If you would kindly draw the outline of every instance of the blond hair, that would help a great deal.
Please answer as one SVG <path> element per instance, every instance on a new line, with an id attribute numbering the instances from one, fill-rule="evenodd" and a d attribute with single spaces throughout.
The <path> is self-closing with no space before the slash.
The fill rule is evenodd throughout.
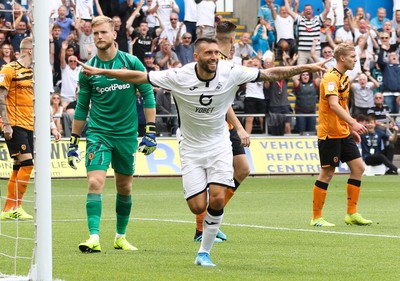
<path id="1" fill-rule="evenodd" d="M 113 31 L 114 29 L 114 23 L 112 19 L 106 16 L 98 16 L 93 19 L 91 24 L 92 28 L 99 25 L 106 23 L 108 23 L 112 29 Z"/>
<path id="2" fill-rule="evenodd" d="M 354 51 L 355 51 L 355 47 L 352 45 L 345 43 L 341 43 L 337 45 L 334 50 L 334 57 L 338 62 L 341 56 L 346 56 L 349 52 Z"/>

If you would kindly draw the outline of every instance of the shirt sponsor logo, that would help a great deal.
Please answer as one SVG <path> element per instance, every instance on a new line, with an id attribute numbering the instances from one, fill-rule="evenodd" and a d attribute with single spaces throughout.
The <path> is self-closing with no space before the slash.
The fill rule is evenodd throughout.
<path id="1" fill-rule="evenodd" d="M 327 90 L 329 91 L 333 91 L 335 87 L 335 83 L 333 82 L 328 82 L 328 85 Z"/>
<path id="2" fill-rule="evenodd" d="M 96 91 L 101 94 L 118 90 L 123 90 L 128 89 L 132 86 L 128 83 L 124 84 L 113 84 L 107 87 L 96 87 Z"/>

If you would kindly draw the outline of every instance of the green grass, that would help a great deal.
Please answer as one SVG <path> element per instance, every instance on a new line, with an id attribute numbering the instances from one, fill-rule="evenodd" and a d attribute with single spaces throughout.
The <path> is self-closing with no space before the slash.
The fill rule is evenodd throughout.
<path id="1" fill-rule="evenodd" d="M 335 228 L 323 229 L 308 226 L 311 217 L 312 189 L 315 178 L 310 176 L 255 178 L 247 178 L 226 208 L 222 229 L 228 236 L 228 241 L 214 245 L 211 257 L 217 268 L 202 268 L 193 264 L 199 244 L 193 242 L 195 226 L 194 219 L 187 206 L 182 194 L 181 179 L 151 179 L 139 178 L 134 180 L 132 219 L 128 227 L 128 240 L 140 249 L 137 253 L 114 250 L 112 244 L 115 233 L 115 192 L 113 181 L 108 179 L 103 198 L 103 213 L 101 227 L 101 240 L 102 252 L 95 254 L 82 254 L 76 245 L 88 238 L 85 209 L 86 189 L 86 180 L 54 180 L 52 189 L 53 207 L 53 278 L 65 280 L 269 280 L 293 280 L 297 281 L 324 280 L 386 280 L 399 280 L 398 256 L 400 251 L 400 226 L 399 221 L 400 205 L 398 201 L 400 197 L 399 181 L 397 176 L 364 177 L 358 210 L 365 217 L 374 221 L 373 225 L 365 227 L 345 225 L 343 220 L 346 211 L 345 176 L 336 175 L 330 185 L 324 211 L 327 220 L 336 224 Z M 10 274 L 14 269 L 13 260 L 0 256 L 0 272 Z M 13 250 L 13 242 L 0 237 L 0 251 Z M 2 222 L 0 226 L 3 234 L 15 227 L 15 222 Z M 19 263 L 19 274 L 26 274 L 29 267 L 25 261 Z M 30 224 L 20 224 L 20 232 L 32 233 Z M 26 206 L 27 211 L 33 212 L 33 206 Z M 26 196 L 34 196 L 31 189 Z M 4 193 L 4 180 L 1 184 Z"/>

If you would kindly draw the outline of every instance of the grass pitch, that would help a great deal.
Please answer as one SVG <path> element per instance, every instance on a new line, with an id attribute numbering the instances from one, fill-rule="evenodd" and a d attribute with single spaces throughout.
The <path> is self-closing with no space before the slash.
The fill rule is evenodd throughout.
<path id="1" fill-rule="evenodd" d="M 312 187 L 316 178 L 309 176 L 259 178 L 247 178 L 226 207 L 222 229 L 228 236 L 228 241 L 214 244 L 211 254 L 212 260 L 218 266 L 214 268 L 202 268 L 193 264 L 199 245 L 192 240 L 195 230 L 194 216 L 190 212 L 182 195 L 181 178 L 150 179 L 138 178 L 134 179 L 132 218 L 128 227 L 127 239 L 140 250 L 135 253 L 112 249 L 115 232 L 115 192 L 113 180 L 108 180 L 103 197 L 103 212 L 101 226 L 101 239 L 102 253 L 82 254 L 76 246 L 88 238 L 85 208 L 87 180 L 53 180 L 52 194 L 53 220 L 53 278 L 65 280 L 269 280 L 294 280 L 298 281 L 323 280 L 399 280 L 398 254 L 400 250 L 399 202 L 400 192 L 398 176 L 364 177 L 358 210 L 365 217 L 374 221 L 373 226 L 346 226 L 343 219 L 346 211 L 346 176 L 336 175 L 330 185 L 324 211 L 324 217 L 337 226 L 332 228 L 317 228 L 309 226 L 312 207 Z M 17 231 L 15 222 L 1 222 L 0 252 L 14 252 L 16 240 L 6 238 L 3 234 Z M 0 273 L 10 274 L 14 272 L 14 260 L 0 255 Z M 29 269 L 29 261 L 19 260 L 16 274 L 26 274 Z M 21 234 L 32 235 L 32 223 L 23 223 L 17 228 Z M 19 248 L 29 253 L 33 250 L 29 245 Z M 1 182 L 2 194 L 5 194 L 5 180 Z M 33 213 L 33 206 L 24 206 L 28 212 Z M 33 197 L 32 187 L 26 195 Z"/>

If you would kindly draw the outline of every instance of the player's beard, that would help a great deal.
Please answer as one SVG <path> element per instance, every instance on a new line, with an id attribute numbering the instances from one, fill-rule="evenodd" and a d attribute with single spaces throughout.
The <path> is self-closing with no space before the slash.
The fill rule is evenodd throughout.
<path id="1" fill-rule="evenodd" d="M 111 42 L 101 41 L 102 42 L 98 42 L 95 44 L 97 48 L 98 49 L 103 51 L 109 49 L 114 43 L 115 42 Z"/>
<path id="2" fill-rule="evenodd" d="M 208 61 L 204 60 L 199 60 L 198 63 L 200 68 L 201 68 L 206 72 L 212 74 L 216 72 L 217 68 L 216 66 L 215 69 L 211 69 L 209 66 Z M 216 64 L 218 65 L 218 60 L 216 60 Z"/>

